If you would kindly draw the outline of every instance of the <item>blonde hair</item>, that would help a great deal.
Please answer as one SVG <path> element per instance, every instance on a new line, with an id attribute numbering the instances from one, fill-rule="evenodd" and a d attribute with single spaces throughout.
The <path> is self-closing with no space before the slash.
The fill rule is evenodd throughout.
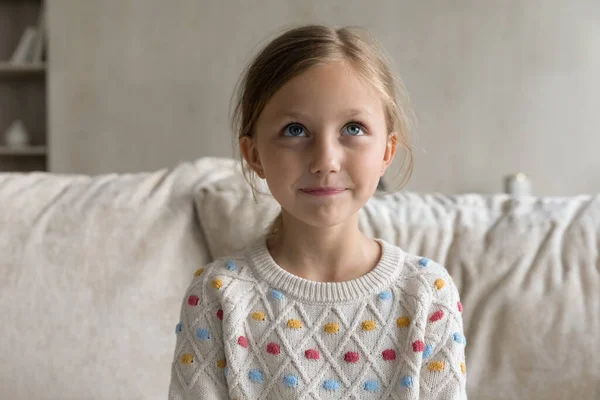
<path id="1" fill-rule="evenodd" d="M 405 151 L 405 156 L 402 160 L 401 169 L 407 166 L 408 170 L 400 186 L 404 185 L 412 175 L 413 165 L 412 147 L 410 141 L 410 132 L 412 112 L 408 105 L 408 97 L 401 80 L 391 72 L 388 58 L 381 46 L 362 29 L 354 27 L 344 27 L 336 29 L 320 25 L 307 25 L 288 30 L 267 44 L 247 67 L 242 76 L 237 88 L 237 96 L 232 121 L 236 145 L 243 136 L 253 137 L 255 125 L 267 102 L 286 82 L 316 65 L 338 60 L 346 61 L 381 93 L 383 102 L 388 133 L 397 132 L 399 148 Z M 244 177 L 250 185 L 255 199 L 257 175 L 240 155 Z M 270 225 L 267 235 L 270 239 L 275 238 L 281 229 L 283 221 L 281 212 Z"/>

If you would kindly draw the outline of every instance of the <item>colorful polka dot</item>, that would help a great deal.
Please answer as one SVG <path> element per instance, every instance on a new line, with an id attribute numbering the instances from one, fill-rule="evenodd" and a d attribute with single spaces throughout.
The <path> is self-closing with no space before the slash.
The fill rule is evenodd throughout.
<path id="1" fill-rule="evenodd" d="M 405 316 L 406 317 L 401 317 L 397 319 L 397 326 L 402 328 L 404 327 L 408 327 L 410 324 L 410 318 Z"/>
<path id="2" fill-rule="evenodd" d="M 441 361 L 433 361 L 429 363 L 428 367 L 429 371 L 435 372 L 439 372 L 443 371 L 445 367 L 445 363 Z"/>
<path id="3" fill-rule="evenodd" d="M 231 271 L 236 271 L 237 269 L 237 267 L 234 261 L 228 260 L 225 265 L 226 265 L 226 268 Z"/>
<path id="4" fill-rule="evenodd" d="M 427 344 L 424 349 L 423 352 L 423 358 L 427 358 L 428 357 L 432 354 L 433 350 L 431 344 Z"/>
<path id="5" fill-rule="evenodd" d="M 367 320 L 362 323 L 362 329 L 366 331 L 371 331 L 376 329 L 376 322 L 373 320 Z"/>
<path id="6" fill-rule="evenodd" d="M 466 340 L 465 336 L 458 332 L 457 332 L 453 334 L 453 338 L 455 342 L 466 345 Z"/>
<path id="7" fill-rule="evenodd" d="M 377 381 L 373 380 L 369 380 L 364 383 L 364 390 L 370 392 L 378 392 L 380 388 L 379 389 L 379 384 Z"/>
<path id="8" fill-rule="evenodd" d="M 413 384 L 413 378 L 410 376 L 404 376 L 401 381 L 401 386 L 405 388 L 411 388 Z"/>
<path id="9" fill-rule="evenodd" d="M 271 354 L 277 355 L 280 354 L 280 346 L 277 344 L 272 342 L 267 344 L 267 352 Z"/>
<path id="10" fill-rule="evenodd" d="M 324 389 L 330 391 L 336 391 L 339 389 L 340 385 L 338 381 L 331 379 L 329 379 L 324 381 L 323 386 Z"/>
<path id="11" fill-rule="evenodd" d="M 226 360 L 224 359 L 222 359 L 217 361 L 217 367 L 221 369 L 222 369 L 226 367 Z"/>
<path id="12" fill-rule="evenodd" d="M 175 329 L 176 334 L 182 332 L 182 324 L 180 321 L 176 326 L 176 331 Z"/>
<path id="13" fill-rule="evenodd" d="M 202 328 L 197 328 L 196 333 L 196 335 L 197 339 L 206 341 L 210 339 L 210 334 L 208 329 Z"/>
<path id="14" fill-rule="evenodd" d="M 216 314 L 217 318 L 221 320 L 223 320 L 223 310 L 221 309 L 219 309 Z"/>
<path id="15" fill-rule="evenodd" d="M 204 271 L 204 268 L 200 268 L 195 271 L 194 276 L 197 277 L 201 275 Z"/>
<path id="16" fill-rule="evenodd" d="M 223 281 L 221 279 L 217 278 L 213 280 L 212 283 L 213 288 L 217 289 L 221 289 L 223 285 Z"/>
<path id="17" fill-rule="evenodd" d="M 305 351 L 305 357 L 308 359 L 318 360 L 320 357 L 320 352 L 314 349 L 309 349 Z"/>
<path id="18" fill-rule="evenodd" d="M 195 295 L 192 295 L 188 297 L 188 305 L 193 306 L 197 306 L 199 301 L 199 297 Z"/>
<path id="19" fill-rule="evenodd" d="M 181 358 L 181 363 L 187 365 L 189 365 L 193 363 L 193 355 L 188 353 L 184 354 L 183 354 Z"/>
<path id="20" fill-rule="evenodd" d="M 463 306 L 461 302 L 459 300 L 457 303 L 457 307 L 459 312 L 463 312 Z"/>
<path id="21" fill-rule="evenodd" d="M 224 376 L 226 376 L 226 378 L 229 374 L 229 369 L 227 365 L 223 370 Z"/>
<path id="22" fill-rule="evenodd" d="M 415 352 L 423 352 L 425 348 L 425 345 L 423 341 L 419 340 L 418 340 L 414 342 L 413 343 L 412 345 L 414 353 Z"/>
<path id="23" fill-rule="evenodd" d="M 337 323 L 327 323 L 324 328 L 324 331 L 327 333 L 338 333 L 339 329 L 339 324 Z"/>
<path id="24" fill-rule="evenodd" d="M 460 365 L 461 372 L 464 374 L 466 373 L 466 366 L 464 362 L 461 362 Z"/>
<path id="25" fill-rule="evenodd" d="M 294 329 L 298 329 L 302 328 L 302 322 L 299 320 L 294 319 L 290 319 L 289 321 L 288 319 L 287 326 L 290 328 Z"/>
<path id="26" fill-rule="evenodd" d="M 260 321 L 264 321 L 265 319 L 265 313 L 263 312 L 253 312 L 252 315 L 252 319 Z"/>
<path id="27" fill-rule="evenodd" d="M 441 290 L 446 284 L 444 280 L 440 278 L 439 278 L 435 280 L 434 284 L 437 289 L 437 290 Z"/>
<path id="28" fill-rule="evenodd" d="M 382 352 L 382 356 L 384 360 L 388 361 L 392 361 L 396 359 L 396 354 L 395 350 L 391 349 L 387 349 Z"/>
<path id="29" fill-rule="evenodd" d="M 246 348 L 248 347 L 248 339 L 246 337 L 242 336 L 241 335 L 238 339 L 238 344 L 243 347 Z"/>
<path id="30" fill-rule="evenodd" d="M 252 369 L 251 371 L 250 369 L 248 376 L 251 381 L 258 383 L 262 383 L 263 381 L 263 375 L 261 371 L 257 369 Z"/>
<path id="31" fill-rule="evenodd" d="M 435 322 L 443 318 L 444 316 L 444 312 L 441 310 L 437 310 L 439 311 L 434 312 L 429 319 L 431 322 Z"/>
<path id="32" fill-rule="evenodd" d="M 426 267 L 431 260 L 425 257 L 424 257 L 419 260 L 419 265 L 422 267 Z"/>
<path id="33" fill-rule="evenodd" d="M 296 388 L 298 385 L 298 377 L 293 375 L 286 375 L 288 376 L 284 376 L 283 381 L 286 386 Z"/>
<path id="34" fill-rule="evenodd" d="M 285 297 L 283 293 L 277 290 L 273 289 L 271 291 L 271 296 L 273 299 L 280 300 L 280 301 L 284 299 L 284 297 Z"/>
<path id="35" fill-rule="evenodd" d="M 359 361 L 359 354 L 356 352 L 348 352 L 344 355 L 344 359 L 346 362 L 350 362 L 355 363 Z"/>
<path id="36" fill-rule="evenodd" d="M 391 300 L 393 296 L 392 297 L 392 292 L 389 290 L 387 290 L 380 293 L 379 298 L 382 300 Z"/>

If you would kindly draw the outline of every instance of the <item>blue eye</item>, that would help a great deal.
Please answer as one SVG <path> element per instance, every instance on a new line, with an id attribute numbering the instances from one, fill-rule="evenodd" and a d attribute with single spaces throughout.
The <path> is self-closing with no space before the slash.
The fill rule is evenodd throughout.
<path id="1" fill-rule="evenodd" d="M 354 123 L 350 123 L 344 127 L 344 132 L 352 136 L 360 136 L 364 135 L 364 132 L 362 127 L 358 124 Z"/>
<path id="2" fill-rule="evenodd" d="M 305 136 L 305 130 L 303 126 L 298 124 L 290 124 L 284 128 L 284 136 L 299 137 Z"/>

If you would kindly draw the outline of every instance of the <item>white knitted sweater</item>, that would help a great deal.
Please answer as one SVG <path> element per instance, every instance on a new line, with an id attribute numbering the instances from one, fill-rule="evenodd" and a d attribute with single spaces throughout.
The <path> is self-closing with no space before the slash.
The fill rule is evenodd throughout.
<path id="1" fill-rule="evenodd" d="M 456 287 L 444 267 L 430 260 L 408 254 L 399 248 L 380 239 L 382 258 L 373 270 L 357 279 L 343 282 L 314 282 L 291 274 L 275 264 L 262 238 L 255 242 L 242 254 L 226 259 L 220 259 L 197 271 L 183 301 L 180 320 L 176 328 L 176 342 L 169 395 L 170 400 L 228 399 L 466 399 L 465 338 L 463 334 L 462 307 Z"/>

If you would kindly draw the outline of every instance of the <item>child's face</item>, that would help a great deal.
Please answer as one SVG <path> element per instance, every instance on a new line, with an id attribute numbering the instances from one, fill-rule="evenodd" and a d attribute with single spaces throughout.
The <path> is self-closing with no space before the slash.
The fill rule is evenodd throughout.
<path id="1" fill-rule="evenodd" d="M 395 152 L 395 134 L 388 136 L 381 96 L 371 84 L 361 78 L 347 63 L 333 62 L 323 65 L 315 66 L 289 81 L 270 98 L 256 124 L 253 138 L 243 138 L 240 142 L 242 152 L 252 168 L 266 181 L 272 194 L 286 213 L 311 226 L 320 227 L 337 225 L 353 217 L 374 193 L 380 178 L 392 160 Z M 336 188 L 335 192 L 312 192 L 308 190 L 318 188 Z"/>

